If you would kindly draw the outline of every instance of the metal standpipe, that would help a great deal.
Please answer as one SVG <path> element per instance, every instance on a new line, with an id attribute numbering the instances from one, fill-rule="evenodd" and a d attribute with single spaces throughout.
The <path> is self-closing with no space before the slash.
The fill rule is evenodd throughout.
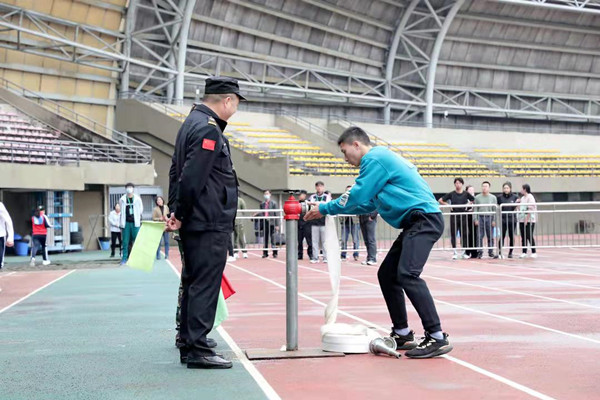
<path id="1" fill-rule="evenodd" d="M 301 211 L 301 206 L 298 200 L 296 200 L 292 194 L 283 206 L 284 214 L 284 218 L 286 221 L 286 254 L 286 351 L 294 351 L 298 350 L 298 258 L 297 260 L 298 239 L 297 235 L 298 231 L 298 222 Z"/>

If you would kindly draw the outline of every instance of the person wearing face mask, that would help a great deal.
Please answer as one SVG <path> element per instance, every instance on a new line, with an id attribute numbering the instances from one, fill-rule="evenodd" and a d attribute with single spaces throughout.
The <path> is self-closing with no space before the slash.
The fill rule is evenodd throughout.
<path id="1" fill-rule="evenodd" d="M 39 249 L 41 249 L 43 258 L 43 265 L 45 266 L 50 264 L 46 245 L 47 235 L 47 229 L 52 227 L 48 218 L 45 214 L 44 206 L 40 205 L 35 211 L 32 220 L 32 244 L 30 265 L 35 266 L 35 257 Z"/>
<path id="2" fill-rule="evenodd" d="M 498 241 L 499 247 L 502 245 L 507 234 L 509 238 L 509 249 L 508 258 L 513 258 L 514 238 L 514 232 L 515 234 L 517 220 L 514 211 L 516 210 L 518 197 L 515 193 L 512 192 L 512 183 L 507 181 L 503 185 L 503 193 L 497 196 L 498 205 L 506 204 L 506 206 L 502 207 L 502 237 Z"/>
<path id="3" fill-rule="evenodd" d="M 143 211 L 143 204 L 140 196 L 134 193 L 134 183 L 128 183 L 125 185 L 126 189 L 126 193 L 120 198 L 119 203 L 121 211 L 120 216 L 120 225 L 122 232 L 122 252 L 121 265 L 124 265 L 128 259 L 130 250 L 136 238 L 141 226 L 141 219 Z"/>
<path id="4" fill-rule="evenodd" d="M 213 351 L 218 343 L 207 336 L 213 328 L 223 272 L 226 264 L 227 252 L 234 226 L 237 209 L 238 182 L 231 158 L 229 141 L 223 133 L 229 119 L 236 112 L 240 101 L 245 101 L 239 90 L 237 80 L 223 77 L 210 77 L 205 80 L 205 93 L 201 105 L 196 103 L 178 131 L 169 176 L 169 196 L 168 205 L 172 213 L 166 224 L 168 231 L 179 231 L 183 259 L 181 279 L 179 347 L 181 363 L 186 363 L 188 368 L 218 369 L 231 368 L 233 364 Z"/>
<path id="5" fill-rule="evenodd" d="M 120 213 L 121 211 L 120 206 L 118 203 L 114 205 L 114 209 L 110 212 L 109 217 L 109 221 L 111 236 L 111 253 L 110 257 L 115 257 L 115 250 L 117 246 L 117 242 L 118 240 L 119 256 L 122 257 L 122 238 L 120 226 Z"/>
<path id="6" fill-rule="evenodd" d="M 373 146 L 367 133 L 359 127 L 349 127 L 338 139 L 338 144 L 347 162 L 359 168 L 359 174 L 353 186 L 344 196 L 327 203 L 321 203 L 305 215 L 306 220 L 320 219 L 326 215 L 353 214 L 365 214 L 378 210 L 382 218 L 393 227 L 402 231 L 387 254 L 377 273 L 378 279 L 393 325 L 390 336 L 396 341 L 398 350 L 408 350 L 405 355 L 412 358 L 430 358 L 445 354 L 452 350 L 447 334 L 443 331 L 433 298 L 421 274 L 434 244 L 441 237 L 444 230 L 444 220 L 438 204 L 429 186 L 412 163 L 383 146 Z M 405 297 L 410 300 L 421 319 L 425 332 L 425 338 L 418 345 L 415 341 L 414 332 L 409 329 Z"/>
<path id="7" fill-rule="evenodd" d="M 269 240 L 271 243 L 273 258 L 277 258 L 278 254 L 277 245 L 275 241 L 275 232 L 279 230 L 279 221 L 276 217 L 276 214 L 268 210 L 274 210 L 278 208 L 277 202 L 271 199 L 271 192 L 268 190 L 264 190 L 264 201 L 260 203 L 259 208 L 266 211 L 260 213 L 256 213 L 255 216 L 260 216 L 265 218 L 259 219 L 259 223 L 264 234 L 264 239 L 263 258 L 267 258 L 268 254 Z"/>
<path id="8" fill-rule="evenodd" d="M 494 228 L 496 225 L 495 214 L 489 214 L 495 212 L 494 205 L 497 205 L 497 198 L 490 193 L 490 182 L 484 181 L 482 184 L 482 193 L 478 194 L 475 198 L 474 204 L 480 206 L 475 208 L 475 212 L 477 216 L 475 223 L 479 230 L 478 243 L 479 251 L 478 258 L 482 258 L 483 254 L 483 241 L 484 237 L 487 237 L 488 249 L 488 254 L 490 258 L 498 258 L 498 256 L 494 254 L 494 240 L 493 236 Z"/>
<path id="9" fill-rule="evenodd" d="M 303 258 L 304 240 L 306 240 L 307 246 L 307 254 L 309 259 L 313 259 L 312 236 L 311 227 L 311 223 L 303 220 L 305 213 L 301 213 L 300 218 L 298 222 L 298 260 L 302 260 Z M 298 200 L 301 204 L 306 203 L 307 199 L 307 191 L 301 189 Z"/>
<path id="10" fill-rule="evenodd" d="M 312 221 L 311 231 L 312 241 L 313 255 L 310 261 L 312 263 L 317 263 L 319 258 L 320 250 L 323 254 L 322 261 L 327 264 L 327 253 L 325 247 L 325 219 L 323 216 L 322 218 Z M 330 202 L 332 199 L 330 195 L 326 193 L 324 183 L 321 181 L 317 181 L 315 185 L 316 193 L 310 196 L 308 203 L 317 204 Z"/>

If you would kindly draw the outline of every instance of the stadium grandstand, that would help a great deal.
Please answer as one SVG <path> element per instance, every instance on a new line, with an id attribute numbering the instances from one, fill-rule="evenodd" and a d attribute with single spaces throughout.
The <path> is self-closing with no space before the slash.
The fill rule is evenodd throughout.
<path id="1" fill-rule="evenodd" d="M 242 195 L 250 209 L 257 209 L 267 188 L 281 206 L 292 191 L 314 191 L 315 181 L 323 181 L 336 199 L 358 174 L 358 168 L 347 164 L 336 140 L 351 125 L 364 129 L 376 145 L 385 146 L 415 165 L 437 198 L 453 190 L 453 178 L 460 177 L 479 191 L 483 181 L 491 182 L 492 193 L 500 193 L 506 180 L 517 190 L 529 183 L 538 202 L 600 202 L 600 1 L 551 0 L 0 0 L 0 200 L 11 213 L 16 233 L 30 235 L 33 209 L 43 204 L 56 229 L 48 236 L 49 251 L 100 250 L 104 238 L 110 235 L 107 217 L 125 191 L 125 183 L 133 182 L 144 203 L 144 219 L 151 220 L 156 196 L 168 196 L 170 170 L 177 132 L 194 104 L 202 101 L 206 77 L 217 76 L 235 78 L 248 102 L 242 103 L 225 130 Z M 564 215 L 565 234 L 593 231 L 591 217 L 576 213 Z"/>

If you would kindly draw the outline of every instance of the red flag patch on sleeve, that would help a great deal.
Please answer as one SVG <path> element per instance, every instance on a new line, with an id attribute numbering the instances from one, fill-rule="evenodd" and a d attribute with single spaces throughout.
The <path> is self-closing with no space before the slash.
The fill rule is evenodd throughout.
<path id="1" fill-rule="evenodd" d="M 210 151 L 214 151 L 216 145 L 216 141 L 208 139 L 203 139 L 202 145 L 202 149 L 208 150 Z"/>

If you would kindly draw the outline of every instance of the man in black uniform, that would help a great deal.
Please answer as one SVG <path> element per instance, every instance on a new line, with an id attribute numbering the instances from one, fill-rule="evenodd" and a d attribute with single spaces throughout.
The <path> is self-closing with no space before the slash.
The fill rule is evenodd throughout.
<path id="1" fill-rule="evenodd" d="M 170 173 L 169 206 L 172 211 L 166 227 L 171 231 L 179 230 L 185 261 L 185 267 L 182 272 L 182 290 L 180 339 L 183 345 L 180 349 L 181 362 L 187 362 L 187 368 L 231 368 L 232 363 L 216 354 L 207 340 L 207 335 L 213 327 L 223 271 L 226 263 L 228 243 L 231 239 L 237 207 L 238 185 L 231 159 L 229 143 L 223 134 L 227 121 L 237 110 L 239 101 L 245 100 L 239 93 L 239 87 L 236 80 L 229 78 L 208 78 L 202 105 L 195 105 L 178 132 Z"/>
<path id="2" fill-rule="evenodd" d="M 514 238 L 514 234 L 516 230 L 516 226 L 517 220 L 516 215 L 514 212 L 516 209 L 518 196 L 512 192 L 512 183 L 508 181 L 503 184 L 503 193 L 496 198 L 499 206 L 503 204 L 507 205 L 501 208 L 502 212 L 502 239 L 497 241 L 500 249 L 502 247 L 507 233 L 509 237 L 509 249 L 508 258 L 513 258 Z M 515 204 L 513 205 L 508 205 L 508 204 Z"/>

